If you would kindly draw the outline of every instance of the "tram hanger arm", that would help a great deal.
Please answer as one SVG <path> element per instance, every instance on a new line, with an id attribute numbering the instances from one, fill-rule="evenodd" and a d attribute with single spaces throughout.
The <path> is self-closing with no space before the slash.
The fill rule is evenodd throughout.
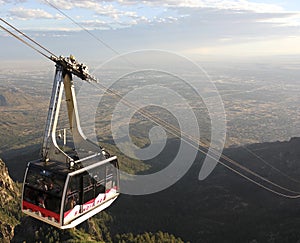
<path id="1" fill-rule="evenodd" d="M 65 57 L 61 56 L 57 57 L 55 56 L 51 56 L 50 59 L 51 60 L 57 64 L 62 66 L 65 69 L 81 79 L 89 82 L 92 81 L 98 83 L 97 79 L 91 75 L 90 74 L 88 70 L 88 68 L 85 64 L 77 62 L 77 61 L 73 55 L 70 55 L 70 57 Z"/>

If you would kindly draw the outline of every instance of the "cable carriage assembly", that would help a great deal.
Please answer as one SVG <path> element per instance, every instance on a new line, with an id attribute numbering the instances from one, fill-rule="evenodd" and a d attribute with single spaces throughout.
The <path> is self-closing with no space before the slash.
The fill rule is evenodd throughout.
<path id="1" fill-rule="evenodd" d="M 41 158 L 35 161 L 29 162 L 26 169 L 24 179 L 21 204 L 22 212 L 39 220 L 61 229 L 65 229 L 72 228 L 88 219 L 111 205 L 119 195 L 119 179 L 118 162 L 116 156 L 112 156 L 96 144 L 91 141 L 83 134 L 80 123 L 74 85 L 71 75 L 74 75 L 88 82 L 97 82 L 97 79 L 89 74 L 87 66 L 76 61 L 72 54 L 68 59 L 62 56 L 58 57 L 50 51 L 0 17 L 0 21 L 4 23 L 13 30 L 9 30 L 0 24 L 0 28 L 32 49 L 46 58 L 56 63 L 56 69 L 49 109 L 48 113 L 43 141 Z M 57 127 L 63 95 L 65 91 L 69 124 L 74 146 L 71 150 L 66 146 L 59 146 L 57 140 Z M 66 132 L 64 132 L 64 145 L 66 145 Z"/>
<path id="2" fill-rule="evenodd" d="M 73 56 L 69 58 L 51 56 L 50 59 L 56 63 L 56 69 L 51 98 L 47 119 L 43 142 L 41 159 L 34 161 L 28 163 L 24 178 L 22 198 L 22 212 L 37 219 L 62 229 L 72 228 L 108 207 L 112 204 L 119 194 L 119 183 L 118 162 L 116 156 L 111 156 L 103 149 L 86 138 L 81 129 L 76 100 L 74 85 L 72 79 L 72 73 L 83 80 L 96 80 L 89 74 L 86 66 L 77 62 Z M 57 135 L 57 126 L 61 104 L 64 90 L 65 92 L 70 129 L 72 134 L 73 140 L 77 148 L 69 151 L 64 151 L 58 144 L 56 139 Z M 81 159 L 79 159 L 79 152 Z"/>

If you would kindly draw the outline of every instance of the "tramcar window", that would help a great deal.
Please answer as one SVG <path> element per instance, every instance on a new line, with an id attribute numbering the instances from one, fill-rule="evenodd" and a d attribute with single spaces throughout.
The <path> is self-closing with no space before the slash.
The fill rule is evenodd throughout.
<path id="1" fill-rule="evenodd" d="M 77 205 L 80 204 L 80 192 L 81 188 L 80 181 L 80 177 L 79 175 L 75 175 L 77 176 L 70 177 L 69 183 L 67 189 L 67 193 L 65 201 L 65 212 L 66 212 L 72 209 Z"/>
<path id="2" fill-rule="evenodd" d="M 117 160 L 115 160 L 111 162 L 111 166 L 113 175 L 113 179 L 112 184 L 113 184 L 112 186 L 113 188 L 117 187 L 117 188 L 119 187 L 118 182 L 118 169 Z"/>
<path id="3" fill-rule="evenodd" d="M 65 181 L 63 176 L 41 169 L 43 168 L 30 167 L 28 171 L 27 176 L 25 183 L 24 194 L 24 200 L 41 207 L 56 213 L 59 213 L 64 182 Z"/>
<path id="4" fill-rule="evenodd" d="M 59 214 L 61 201 L 61 198 L 50 193 L 41 191 L 42 190 L 38 190 L 27 185 L 25 185 L 24 192 L 24 201 L 31 203 L 40 207 L 56 213 Z"/>
<path id="5" fill-rule="evenodd" d="M 67 194 L 72 194 L 76 192 L 79 192 L 81 187 L 80 184 L 80 176 L 76 175 L 77 176 L 70 177 L 69 186 L 68 184 Z"/>
<path id="6" fill-rule="evenodd" d="M 106 167 L 106 190 L 111 190 L 109 189 L 113 188 L 114 184 L 113 186 L 114 176 L 114 166 L 111 164 L 107 164 Z"/>
<path id="7" fill-rule="evenodd" d="M 43 191 L 49 193 L 56 196 L 61 196 L 62 194 L 62 190 L 64 185 L 64 181 L 65 181 L 64 177 L 45 170 L 39 168 L 31 167 L 28 172 L 25 184 L 30 186 L 41 191 Z"/>
<path id="8" fill-rule="evenodd" d="M 23 196 L 25 201 L 29 202 L 33 204 L 36 204 L 37 194 L 39 192 L 27 186 L 25 186 L 24 191 L 24 196 Z"/>
<path id="9" fill-rule="evenodd" d="M 66 212 L 72 209 L 78 204 L 79 200 L 79 193 L 73 193 L 75 194 L 68 195 L 66 199 L 65 208 L 65 212 Z"/>
<path id="10" fill-rule="evenodd" d="M 90 175 L 91 174 L 87 174 L 83 175 L 83 203 L 86 203 L 95 198 L 94 188 L 94 184 L 93 179 Z"/>
<path id="11" fill-rule="evenodd" d="M 99 167 L 98 167 L 89 172 L 93 178 L 94 179 L 95 187 L 95 196 L 99 195 L 101 193 L 105 193 L 105 166 L 101 166 Z"/>
<path id="12" fill-rule="evenodd" d="M 58 214 L 60 213 L 61 198 L 60 197 L 56 197 L 52 195 L 48 194 L 43 194 L 44 198 L 44 202 L 45 208 L 49 210 Z"/>

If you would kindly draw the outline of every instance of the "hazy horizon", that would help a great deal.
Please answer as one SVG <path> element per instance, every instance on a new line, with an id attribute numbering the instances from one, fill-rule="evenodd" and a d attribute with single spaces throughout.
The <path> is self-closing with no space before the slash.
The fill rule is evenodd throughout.
<path id="1" fill-rule="evenodd" d="M 282 55 L 300 55 L 299 45 L 300 35 L 299 31 L 300 21 L 300 3 L 293 1 L 271 1 L 263 0 L 223 1 L 197 0 L 183 1 L 139 1 L 129 0 L 97 1 L 93 0 L 75 1 L 55 0 L 45 1 L 23 0 L 2 0 L 0 14 L 4 19 L 32 37 L 57 55 L 68 55 L 72 53 L 84 60 L 107 60 L 119 54 L 146 49 L 156 49 L 174 52 L 197 61 L 204 59 L 236 59 L 256 57 L 274 57 Z M 0 30 L 1 52 L 1 59 L 17 60 L 22 59 L 40 59 L 37 54 L 4 32 Z"/>

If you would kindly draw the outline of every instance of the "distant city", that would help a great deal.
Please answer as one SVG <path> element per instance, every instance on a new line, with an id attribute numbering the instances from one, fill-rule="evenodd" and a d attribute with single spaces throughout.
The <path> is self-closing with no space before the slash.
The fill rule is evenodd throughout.
<path id="1" fill-rule="evenodd" d="M 207 72 L 218 90 L 224 103 L 227 122 L 227 132 L 226 147 L 231 146 L 263 142 L 290 140 L 291 137 L 300 136 L 299 106 L 300 98 L 299 94 L 300 86 L 298 79 L 298 72 L 300 64 L 292 59 L 269 63 L 258 62 L 254 63 L 199 63 Z M 42 135 L 49 102 L 54 70 L 51 63 L 33 64 L 28 63 L 17 69 L 10 65 L 1 65 L 0 70 L 0 78 L 1 114 L 5 114 L 0 117 L 1 147 L 2 151 L 39 143 Z M 112 88 L 123 94 L 140 87 L 151 84 L 159 84 L 169 88 L 175 87 L 174 92 L 180 91 L 184 97 L 193 108 L 198 119 L 202 138 L 210 137 L 210 120 L 204 104 L 198 96 L 193 95 L 193 90 L 187 90 L 183 81 L 173 79 L 167 76 L 162 76 L 154 72 L 143 77 L 144 73 L 132 74 L 115 83 Z M 114 97 L 110 97 L 106 95 L 97 109 L 96 127 L 98 137 L 110 138 L 110 117 L 117 103 Z M 94 93 L 89 95 L 80 104 L 81 110 L 89 106 L 90 99 L 96 99 L 100 91 L 91 86 Z M 151 110 L 157 116 L 170 121 L 175 118 L 161 110 Z M 144 99 L 151 99 L 155 95 L 163 101 L 163 94 L 145 94 Z M 82 81 L 75 80 L 75 85 L 78 90 L 83 85 Z M 174 104 L 175 109 L 186 109 L 179 104 Z M 92 121 L 84 119 L 82 123 L 92 125 Z M 109 73 L 117 70 L 109 70 L 106 75 L 109 80 Z M 138 122 L 138 116 L 131 122 Z M 122 125 L 122 118 L 119 123 Z"/>

